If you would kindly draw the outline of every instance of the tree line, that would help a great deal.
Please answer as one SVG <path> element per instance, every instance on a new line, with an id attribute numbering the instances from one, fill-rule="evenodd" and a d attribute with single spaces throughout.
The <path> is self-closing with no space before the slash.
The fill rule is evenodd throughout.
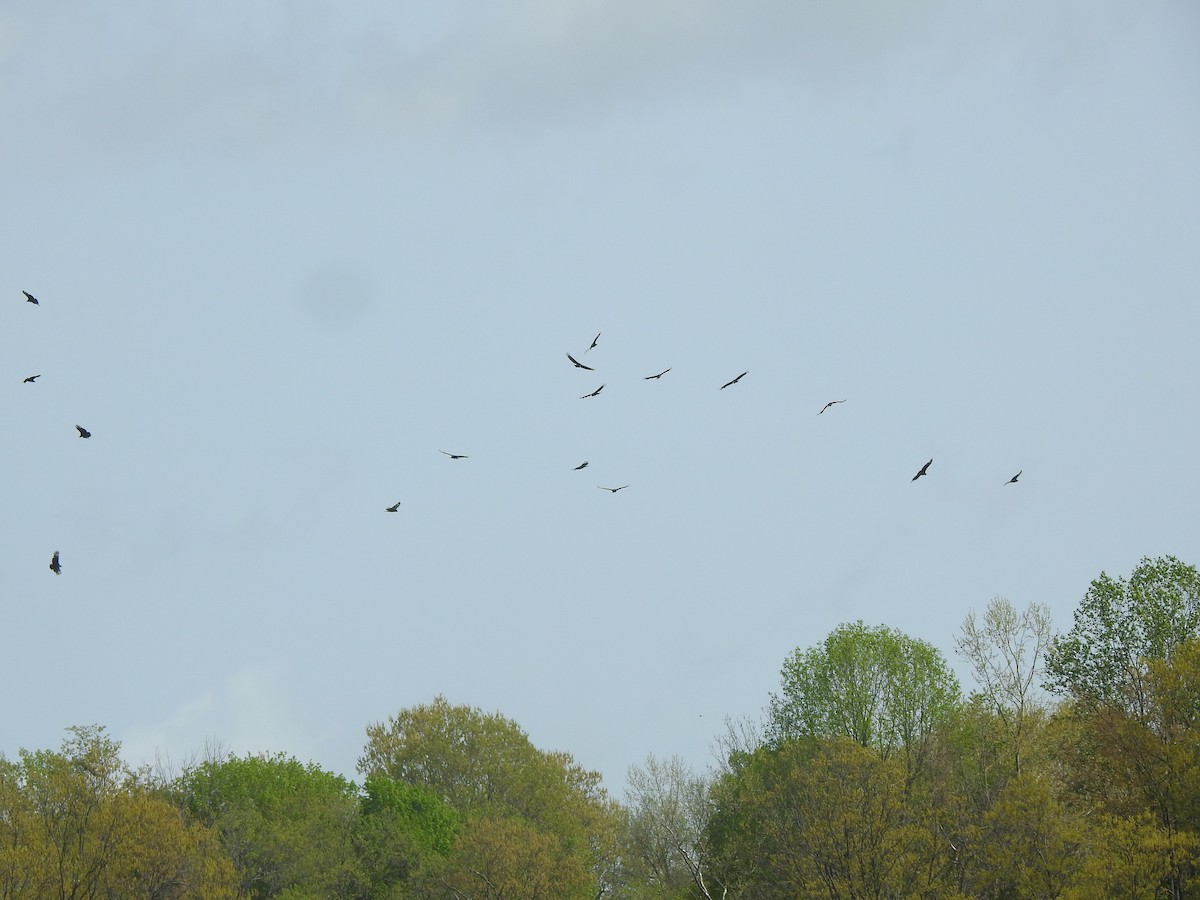
<path id="1" fill-rule="evenodd" d="M 972 670 L 976 688 L 965 694 L 947 661 L 934 646 L 887 627 L 846 622 L 817 644 L 789 654 L 761 720 L 727 721 L 715 769 L 698 773 L 677 758 L 649 758 L 630 769 L 621 803 L 569 754 L 538 749 L 514 721 L 438 697 L 368 727 L 357 783 L 287 755 L 214 753 L 171 774 L 126 766 L 117 743 L 99 726 L 74 726 L 60 748 L 0 757 L 0 898 L 367 898 L 691 900 L 695 898 L 1200 898 L 1200 574 L 1174 557 L 1142 560 L 1128 579 L 1101 575 L 1089 585 L 1067 633 L 1053 635 L 1048 609 L 1035 603 L 1022 610 L 1000 597 L 964 619 L 955 646 Z"/>

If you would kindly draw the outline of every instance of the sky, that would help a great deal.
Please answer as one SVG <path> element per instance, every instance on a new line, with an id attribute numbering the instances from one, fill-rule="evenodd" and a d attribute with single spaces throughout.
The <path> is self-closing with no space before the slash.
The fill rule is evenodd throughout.
<path id="1" fill-rule="evenodd" d="M 0 198 L 0 438 L 4 451 L 0 529 L 0 753 L 59 746 L 68 725 L 104 724 L 132 764 L 192 761 L 214 746 L 234 753 L 283 752 L 353 778 L 369 725 L 438 696 L 513 718 L 541 749 L 568 751 L 619 796 L 627 769 L 652 754 L 708 767 L 725 719 L 760 718 L 785 658 L 847 621 L 890 626 L 937 646 L 971 687 L 953 642 L 964 617 L 996 596 L 1048 605 L 1060 632 L 1099 573 L 1127 576 L 1143 557 L 1170 555 L 1200 566 L 1196 335 L 1200 330 L 1200 8 L 1187 0 L 915 1 L 513 0 L 509 2 L 109 4 L 16 1 L 0 9 Z"/>

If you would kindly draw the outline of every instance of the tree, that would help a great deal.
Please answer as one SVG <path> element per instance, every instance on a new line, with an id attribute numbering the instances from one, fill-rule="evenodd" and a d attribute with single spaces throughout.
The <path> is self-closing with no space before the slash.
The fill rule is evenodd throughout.
<path id="1" fill-rule="evenodd" d="M 1085 847 L 1082 821 L 1055 797 L 1049 781 L 1043 778 L 1023 776 L 1011 780 L 983 818 L 981 831 L 976 846 L 968 849 L 979 859 L 972 896 L 1055 898 L 1072 882 L 1082 863 Z"/>
<path id="2" fill-rule="evenodd" d="M 373 774 L 364 784 L 360 818 L 355 829 L 354 840 L 358 857 L 370 886 L 369 893 L 372 898 L 389 896 L 435 872 L 450 855 L 460 827 L 460 817 L 431 790 Z"/>
<path id="3" fill-rule="evenodd" d="M 1196 840 L 1181 836 L 1172 837 L 1147 814 L 1127 818 L 1100 815 L 1088 830 L 1089 849 L 1070 886 L 1062 895 L 1065 900 L 1090 900 L 1097 897 L 1118 897 L 1130 900 L 1156 900 L 1163 895 L 1163 885 L 1168 879 L 1175 859 L 1196 852 Z"/>
<path id="4" fill-rule="evenodd" d="M 1143 558 L 1128 580 L 1112 578 L 1104 573 L 1094 580 L 1074 614 L 1074 624 L 1070 632 L 1053 640 L 1046 660 L 1047 690 L 1069 696 L 1079 705 L 1124 704 L 1132 711 L 1141 712 L 1146 698 L 1140 684 L 1149 659 L 1167 660 L 1182 643 L 1200 634 L 1200 572 L 1169 555 L 1155 560 Z"/>
<path id="5" fill-rule="evenodd" d="M 468 865 L 464 848 L 471 847 L 474 855 L 483 844 L 464 843 L 469 832 L 478 843 L 500 838 L 499 826 L 466 828 L 475 820 L 518 820 L 551 837 L 570 860 L 591 875 L 591 896 L 608 883 L 616 862 L 617 811 L 601 785 L 601 774 L 581 768 L 568 753 L 539 751 L 516 723 L 498 714 L 486 714 L 476 708 L 453 706 L 439 695 L 432 703 L 403 710 L 386 722 L 367 727 L 368 741 L 358 769 L 366 778 L 384 777 L 425 788 L 437 795 L 462 818 L 463 827 L 448 864 Z M 488 852 L 478 857 L 500 862 L 508 857 Z M 447 883 L 459 884 L 447 875 Z"/>
<path id="6" fill-rule="evenodd" d="M 1195 880 L 1198 859 L 1195 851 L 1200 842 L 1200 638 L 1177 646 L 1169 660 L 1151 659 L 1137 683 L 1126 688 L 1139 694 L 1136 704 L 1120 699 L 1102 705 L 1070 707 L 1061 718 L 1063 730 L 1070 729 L 1069 739 L 1059 741 L 1057 752 L 1071 778 L 1071 789 L 1079 803 L 1119 818 L 1133 819 L 1149 812 L 1165 836 L 1168 856 L 1167 896 L 1174 898 L 1200 896 Z"/>
<path id="7" fill-rule="evenodd" d="M 230 860 L 225 856 L 211 831 L 200 824 L 188 824 L 179 810 L 149 787 L 139 772 L 131 772 L 120 759 L 120 745 L 97 726 L 72 727 L 60 751 L 20 751 L 18 763 L 0 759 L 0 897 L 18 900 L 52 897 L 193 898 L 235 898 L 237 881 Z"/>
<path id="8" fill-rule="evenodd" d="M 661 760 L 650 754 L 642 767 L 632 765 L 628 771 L 624 817 L 622 857 L 627 870 L 644 896 L 666 899 L 692 896 L 694 890 L 705 898 L 719 881 L 709 869 L 704 837 L 709 815 L 708 780 L 697 775 L 676 756 Z"/>
<path id="9" fill-rule="evenodd" d="M 931 829 L 927 804 L 908 789 L 906 768 L 896 756 L 886 758 L 846 737 L 791 742 L 759 749 L 743 767 L 722 777 L 714 787 L 715 808 L 707 837 L 736 895 L 770 900 L 799 897 L 878 897 L 953 897 L 951 847 Z"/>
<path id="10" fill-rule="evenodd" d="M 431 892 L 434 897 L 458 900 L 504 900 L 511 897 L 526 900 L 557 900 L 597 896 L 589 870 L 554 836 L 520 819 L 483 817 L 470 820 L 464 826 L 451 857 L 443 868 L 438 880 L 441 890 L 435 886 Z"/>
<path id="11" fill-rule="evenodd" d="M 1044 657 L 1051 640 L 1051 621 L 1047 606 L 1032 603 L 1020 614 L 1007 599 L 996 597 L 989 602 L 981 622 L 977 621 L 973 612 L 967 614 L 955 643 L 958 650 L 971 664 L 980 695 L 1002 722 L 1010 742 L 1014 774 L 1019 775 L 1030 726 L 1042 720 L 1042 709 L 1034 693 L 1042 671 Z"/>
<path id="12" fill-rule="evenodd" d="M 213 828 L 236 866 L 245 895 L 257 898 L 284 896 L 290 891 L 308 895 L 339 896 L 361 890 L 366 879 L 359 866 L 353 846 L 354 830 L 359 812 L 359 798 L 356 786 L 341 776 L 281 754 L 211 760 L 186 770 L 174 786 L 180 803 L 193 818 Z"/>
<path id="13" fill-rule="evenodd" d="M 782 695 L 771 695 L 768 733 L 777 745 L 785 740 L 847 737 L 886 756 L 902 751 L 910 777 L 919 767 L 933 729 L 949 715 L 960 699 L 959 683 L 941 655 L 932 645 L 883 626 L 871 628 L 860 622 L 838 626 L 821 644 L 804 651 L 798 649 L 785 661 L 782 671 Z"/>

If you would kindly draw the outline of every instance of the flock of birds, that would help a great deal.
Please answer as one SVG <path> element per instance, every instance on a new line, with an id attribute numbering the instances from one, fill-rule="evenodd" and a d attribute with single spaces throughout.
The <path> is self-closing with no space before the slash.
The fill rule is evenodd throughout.
<path id="1" fill-rule="evenodd" d="M 588 366 L 568 352 L 565 357 L 577 368 L 588 371 L 595 371 L 594 367 Z M 718 390 L 723 390 L 739 383 L 749 372 L 747 370 L 721 385 Z M 915 481 L 926 475 L 933 462 L 931 457 L 910 480 Z M 597 397 L 605 387 L 604 382 L 594 390 L 581 396 L 580 399 L 587 399 Z M 659 380 L 673 369 L 669 367 L 656 374 L 644 376 L 643 380 Z M 817 414 L 822 414 L 834 406 L 848 401 L 845 399 L 828 401 Z M 629 487 L 629 484 L 612 487 L 597 485 L 598 489 L 616 493 Z M 467 455 L 440 450 L 440 452 L 454 460 L 467 459 Z M 583 352 L 585 354 L 596 347 L 602 332 L 598 332 L 589 345 Z M 385 507 L 385 512 L 397 513 L 402 502 L 398 501 L 391 506 Z M 1023 469 L 1003 483 L 1006 485 L 1017 483 Z M 589 467 L 589 462 L 585 460 L 575 467 L 575 472 Z"/>
<path id="2" fill-rule="evenodd" d="M 52 556 L 49 568 L 57 575 L 61 573 L 60 552 L 56 550 Z M 566 358 L 578 369 L 595 372 L 594 368 L 583 363 L 567 352 Z M 749 372 L 747 370 L 721 385 L 718 390 L 723 390 L 739 383 Z M 914 481 L 926 475 L 933 462 L 932 458 L 918 470 L 911 480 Z M 597 485 L 598 489 L 610 492 L 614 494 L 628 488 L 628 484 L 613 487 Z M 673 369 L 669 367 L 656 374 L 644 376 L 643 380 L 659 380 Z M 822 414 L 834 406 L 848 401 L 843 399 L 828 401 L 817 414 Z M 92 437 L 92 432 L 80 425 L 75 425 L 79 438 L 86 439 Z M 603 383 L 594 390 L 581 396 L 580 400 L 597 397 L 605 387 Z M 468 455 L 441 450 L 439 451 L 453 460 L 469 459 Z M 40 305 L 38 299 L 27 291 L 22 291 L 27 302 L 34 305 Z M 585 354 L 597 346 L 602 332 L 598 332 L 584 352 Z M 385 508 L 385 512 L 397 513 L 402 502 L 398 501 Z M 24 378 L 22 383 L 35 384 L 41 373 Z M 1023 469 L 1003 484 L 1017 483 Z M 589 462 L 585 460 L 573 469 L 579 471 L 588 467 Z"/>
<path id="3" fill-rule="evenodd" d="M 60 551 L 56 550 L 53 554 L 49 566 L 50 570 L 56 575 L 61 574 L 62 568 L 60 561 Z M 78 433 L 78 437 L 84 439 L 91 438 L 92 432 L 80 425 L 75 426 Z M 39 300 L 33 295 L 27 291 L 21 291 L 27 303 L 35 305 L 40 305 Z M 42 377 L 41 373 L 23 378 L 23 383 L 32 384 L 36 384 L 38 378 Z"/>

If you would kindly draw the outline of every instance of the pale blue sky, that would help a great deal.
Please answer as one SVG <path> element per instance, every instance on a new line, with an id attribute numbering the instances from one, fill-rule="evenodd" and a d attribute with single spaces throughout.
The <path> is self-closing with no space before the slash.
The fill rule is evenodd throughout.
<path id="1" fill-rule="evenodd" d="M 948 654 L 961 619 L 995 595 L 1049 604 L 1061 630 L 1096 574 L 1128 574 L 1144 554 L 1200 563 L 1196 335 L 1200 327 L 1200 13 L 1192 2 L 696 2 L 220 3 L 186 8 L 139 1 L 102 9 L 20 1 L 0 11 L 0 117 L 5 121 L 0 352 L 4 468 L 0 568 L 5 627 L 0 752 L 57 745 L 68 724 L 105 723 L 133 760 L 186 759 L 214 740 L 237 752 L 284 751 L 352 776 L 367 724 L 438 695 L 513 717 L 542 748 L 568 750 L 620 792 L 626 768 L 653 752 L 705 765 L 724 716 L 758 716 L 787 654 L 853 619 L 898 627 Z"/>

